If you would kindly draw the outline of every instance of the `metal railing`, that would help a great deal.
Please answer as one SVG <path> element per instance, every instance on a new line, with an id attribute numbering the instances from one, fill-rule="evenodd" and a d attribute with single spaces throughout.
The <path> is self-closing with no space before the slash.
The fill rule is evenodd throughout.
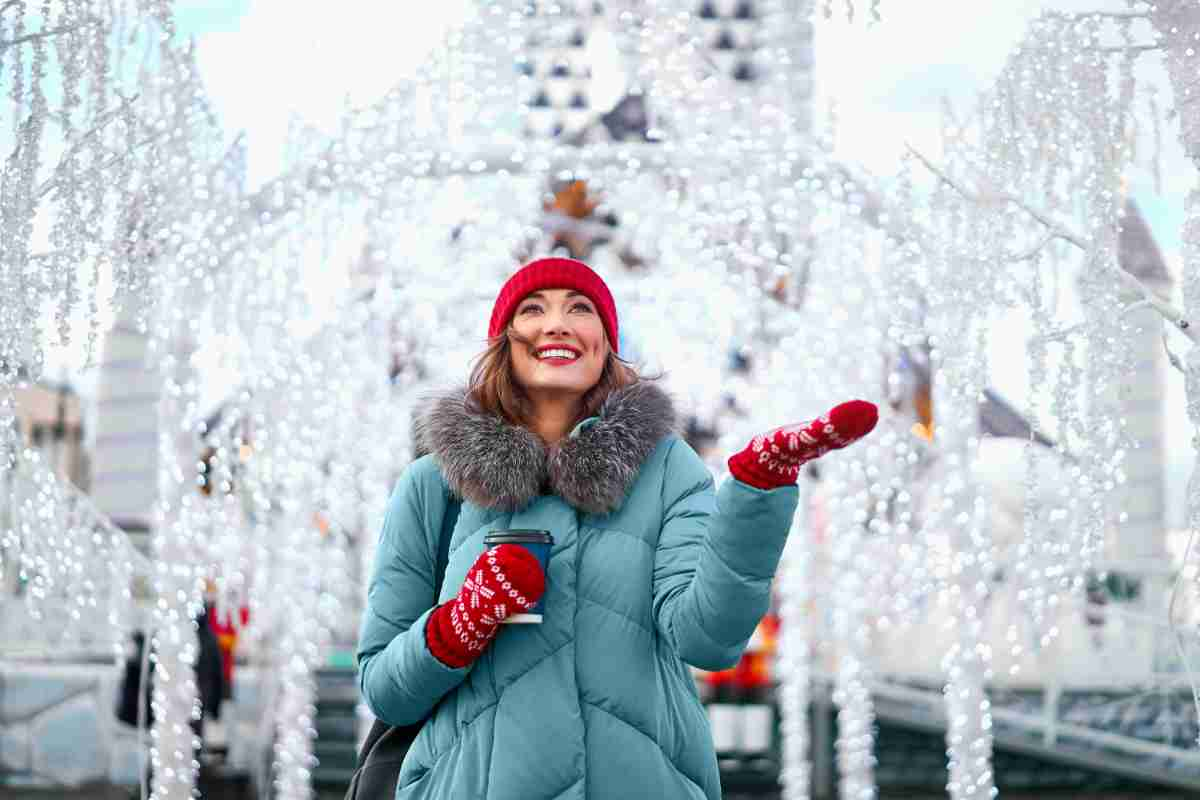
<path id="1" fill-rule="evenodd" d="M 988 690 L 996 746 L 1015 749 L 1100 771 L 1167 785 L 1200 789 L 1200 718 L 1194 690 L 1195 676 L 1188 674 L 1186 663 L 1200 663 L 1200 640 L 1190 639 L 1182 643 L 1188 659 L 1182 658 L 1175 631 L 1165 621 L 1109 604 L 1099 605 L 1080 602 L 1064 610 L 1065 618 L 1086 626 L 1086 636 L 1075 636 L 1069 658 L 1074 662 L 1090 661 L 1098 668 L 1085 676 L 1075 676 L 1062 664 L 1052 664 L 1018 684 L 995 683 Z M 887 670 L 885 663 L 870 684 L 879 717 L 932 730 L 945 728 L 945 704 L 942 684 L 929 676 Z M 1122 650 L 1134 642 L 1144 651 L 1132 654 Z M 1110 668 L 1110 681 L 1097 680 L 1106 665 Z"/>

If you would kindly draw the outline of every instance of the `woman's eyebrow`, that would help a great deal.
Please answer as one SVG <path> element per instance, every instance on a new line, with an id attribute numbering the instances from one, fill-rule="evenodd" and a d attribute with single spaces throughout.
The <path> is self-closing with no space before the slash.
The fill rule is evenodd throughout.
<path id="1" fill-rule="evenodd" d="M 522 303 L 531 299 L 546 300 L 546 296 L 540 291 L 534 291 L 525 296 L 522 300 Z M 569 291 L 564 299 L 569 300 L 578 297 L 590 301 L 590 299 L 584 293 L 577 291 Z"/>

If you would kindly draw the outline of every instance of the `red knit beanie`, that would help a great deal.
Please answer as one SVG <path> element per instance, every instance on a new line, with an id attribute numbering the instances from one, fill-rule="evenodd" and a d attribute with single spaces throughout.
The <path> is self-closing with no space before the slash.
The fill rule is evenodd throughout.
<path id="1" fill-rule="evenodd" d="M 613 352 L 618 352 L 618 321 L 615 304 L 609 289 L 600 276 L 583 262 L 568 258 L 555 257 L 538 259 L 526 264 L 508 279 L 501 289 L 495 303 L 490 321 L 488 335 L 491 339 L 503 333 L 521 300 L 531 293 L 541 289 L 568 289 L 580 292 L 595 304 Z"/>

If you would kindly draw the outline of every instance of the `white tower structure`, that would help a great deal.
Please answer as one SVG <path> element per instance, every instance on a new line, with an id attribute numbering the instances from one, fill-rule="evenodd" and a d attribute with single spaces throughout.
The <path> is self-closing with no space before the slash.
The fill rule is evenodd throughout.
<path id="1" fill-rule="evenodd" d="M 149 336 L 137 330 L 129 313 L 123 312 L 105 339 L 96 390 L 96 417 L 93 462 L 92 496 L 97 509 L 128 533 L 141 550 L 145 551 L 157 492 L 158 411 L 159 385 L 157 372 L 147 362 Z"/>
<path id="2" fill-rule="evenodd" d="M 1164 427 L 1165 357 L 1161 335 L 1161 319 L 1153 309 L 1144 308 L 1130 313 L 1130 320 L 1136 327 L 1135 351 L 1137 358 L 1133 373 L 1118 391 L 1118 400 L 1130 437 L 1137 445 L 1125 458 L 1126 483 L 1121 489 L 1120 508 L 1128 515 L 1109 539 L 1107 558 L 1116 569 L 1135 575 L 1152 575 L 1165 572 L 1166 550 Z M 1164 299 L 1169 299 L 1172 283 L 1160 250 L 1136 204 L 1127 199 L 1119 242 L 1119 258 L 1123 268 Z M 1130 294 L 1125 301 L 1132 303 L 1140 299 Z"/>

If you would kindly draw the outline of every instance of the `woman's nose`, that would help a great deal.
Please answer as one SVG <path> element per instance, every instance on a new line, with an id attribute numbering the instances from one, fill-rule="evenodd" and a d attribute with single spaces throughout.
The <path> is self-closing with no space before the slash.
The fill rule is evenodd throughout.
<path id="1" fill-rule="evenodd" d="M 562 311 L 550 310 L 543 316 L 543 330 L 547 333 L 565 333 L 569 331 L 566 314 Z"/>

